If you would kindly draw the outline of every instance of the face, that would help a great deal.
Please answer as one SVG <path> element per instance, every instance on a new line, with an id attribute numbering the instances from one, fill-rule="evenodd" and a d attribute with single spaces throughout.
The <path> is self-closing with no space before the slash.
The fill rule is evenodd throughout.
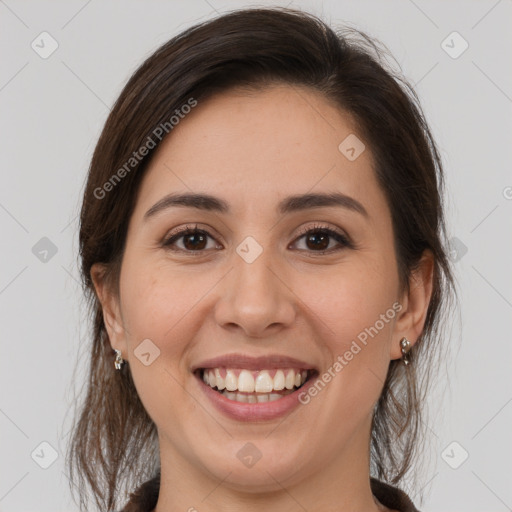
<path id="1" fill-rule="evenodd" d="M 351 119 L 315 91 L 296 87 L 276 86 L 257 92 L 228 91 L 200 104 L 182 120 L 159 148 L 143 180 L 129 226 L 120 275 L 120 295 L 104 311 L 112 347 L 120 349 L 130 368 L 139 396 L 158 429 L 162 465 L 239 488 L 258 490 L 275 488 L 276 481 L 289 486 L 331 472 L 349 477 L 358 466 L 367 467 L 371 416 L 383 385 L 390 360 L 400 357 L 399 340 L 403 335 L 414 341 L 421 327 L 414 323 L 422 314 L 410 310 L 415 303 L 400 291 L 390 211 L 375 176 L 368 146 L 355 160 L 338 148 L 344 139 L 357 134 Z M 218 367 L 227 387 L 227 368 L 237 377 L 245 369 L 263 385 L 275 383 L 279 368 L 286 378 L 290 368 L 309 370 L 304 386 L 288 395 L 285 388 L 267 402 L 239 403 L 211 388 L 200 379 L 202 367 Z M 219 200 L 193 204 L 161 204 L 168 194 L 206 194 Z M 337 202 L 299 200 L 304 194 L 339 194 Z M 234 359 L 211 363 L 207 360 L 236 354 L 261 361 Z M 259 459 L 253 466 L 247 456 Z"/>

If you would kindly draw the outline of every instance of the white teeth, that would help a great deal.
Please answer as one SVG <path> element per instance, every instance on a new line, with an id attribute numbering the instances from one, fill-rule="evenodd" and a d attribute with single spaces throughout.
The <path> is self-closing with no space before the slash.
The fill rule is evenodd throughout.
<path id="1" fill-rule="evenodd" d="M 226 375 L 225 382 L 225 386 L 228 391 L 233 391 L 237 390 L 238 386 L 238 380 L 235 374 L 232 370 L 227 370 Z"/>
<path id="2" fill-rule="evenodd" d="M 280 399 L 290 392 L 283 394 L 275 393 L 257 394 L 245 394 L 241 393 L 231 392 L 225 390 L 221 393 L 230 400 L 239 402 L 244 403 L 262 403 L 275 401 Z"/>
<path id="3" fill-rule="evenodd" d="M 286 389 L 291 389 L 294 387 L 295 383 L 295 373 L 293 370 L 289 370 L 286 376 L 285 381 L 285 385 Z"/>
<path id="4" fill-rule="evenodd" d="M 247 370 L 242 370 L 239 375 L 238 380 L 238 390 L 242 392 L 246 392 L 250 393 L 255 391 L 255 381 L 252 373 Z M 257 388 L 256 391 L 260 391 Z"/>
<path id="5" fill-rule="evenodd" d="M 285 381 L 284 372 L 281 370 L 277 370 L 275 375 L 274 376 L 274 382 L 273 386 L 274 390 L 283 390 L 285 386 Z"/>
<path id="6" fill-rule="evenodd" d="M 272 391 L 274 383 L 267 370 L 262 370 L 264 371 L 260 371 L 256 379 L 255 386 L 255 391 L 261 393 L 268 393 Z"/>
<path id="7" fill-rule="evenodd" d="M 203 380 L 207 385 L 220 391 L 225 389 L 227 392 L 258 393 L 269 393 L 276 391 L 292 390 L 302 385 L 306 381 L 308 374 L 308 370 L 296 370 L 292 369 L 284 370 L 280 369 L 276 370 L 273 379 L 268 370 L 260 370 L 255 377 L 254 372 L 244 369 L 240 370 L 237 377 L 235 369 L 226 369 L 224 378 L 220 368 L 212 368 L 203 370 Z"/>
<path id="8" fill-rule="evenodd" d="M 214 383 L 217 387 L 219 390 L 223 390 L 225 387 L 225 382 L 223 377 L 222 377 L 218 368 L 216 368 L 214 372 L 216 380 Z"/>

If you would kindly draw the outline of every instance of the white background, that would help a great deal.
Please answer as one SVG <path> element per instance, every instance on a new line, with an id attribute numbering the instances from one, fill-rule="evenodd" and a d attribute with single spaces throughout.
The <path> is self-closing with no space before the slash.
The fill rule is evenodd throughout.
<path id="1" fill-rule="evenodd" d="M 109 110 L 131 73 L 156 47 L 192 24 L 228 10 L 255 4 L 223 0 L 165 1 L 0 1 L 0 36 L 2 52 L 0 63 L 1 152 L 0 205 L 1 246 L 0 285 L 1 345 L 0 372 L 0 512 L 53 512 L 78 510 L 72 502 L 63 466 L 70 418 L 66 414 L 73 400 L 73 380 L 80 387 L 87 354 L 87 332 L 77 270 L 77 217 L 85 174 L 98 136 Z M 498 512 L 512 509 L 512 345 L 510 337 L 512 305 L 511 251 L 512 187 L 511 160 L 512 145 L 511 0 L 475 1 L 297 1 L 272 4 L 302 8 L 321 16 L 332 25 L 346 22 L 368 32 L 388 46 L 416 88 L 442 154 L 448 181 L 448 209 L 450 236 L 459 239 L 468 250 L 455 265 L 461 293 L 460 322 L 455 322 L 450 342 L 456 349 L 439 378 L 439 387 L 431 402 L 437 414 L 428 420 L 434 442 L 430 467 L 424 467 L 424 502 L 413 499 L 423 512 L 464 510 Z M 47 59 L 41 58 L 30 45 L 45 30 L 58 42 L 58 49 Z M 455 60 L 440 45 L 455 30 L 469 43 L 469 48 Z M 42 237 L 48 237 L 58 250 L 45 264 L 31 250 Z M 452 469 L 441 455 L 453 441 L 459 443 L 447 451 L 453 460 L 461 457 L 462 449 L 470 455 L 458 469 Z M 58 458 L 45 470 L 33 459 L 50 462 L 51 448 L 40 443 L 50 443 Z M 459 49 L 460 39 L 449 44 Z"/>

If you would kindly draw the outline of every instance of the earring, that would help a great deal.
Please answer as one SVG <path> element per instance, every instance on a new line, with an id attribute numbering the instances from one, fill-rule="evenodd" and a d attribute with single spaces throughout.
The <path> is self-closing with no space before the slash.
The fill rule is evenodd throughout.
<path id="1" fill-rule="evenodd" d="M 124 363 L 125 362 L 123 358 L 122 359 L 122 354 L 120 350 L 116 349 L 115 348 L 116 355 L 115 362 L 114 360 L 115 369 L 117 370 L 121 370 Z"/>
<path id="2" fill-rule="evenodd" d="M 403 355 L 403 361 L 404 365 L 408 365 L 410 361 L 407 354 L 409 353 L 411 346 L 409 340 L 408 341 L 406 337 L 403 337 L 400 342 L 401 350 L 401 351 Z"/>

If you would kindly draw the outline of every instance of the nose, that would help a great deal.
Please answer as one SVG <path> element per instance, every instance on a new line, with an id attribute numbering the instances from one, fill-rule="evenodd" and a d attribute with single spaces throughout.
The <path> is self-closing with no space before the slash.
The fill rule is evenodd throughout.
<path id="1" fill-rule="evenodd" d="M 215 307 L 215 317 L 217 324 L 223 328 L 232 330 L 241 329 L 246 337 L 264 337 L 274 333 L 279 330 L 293 325 L 296 316 L 295 297 L 283 271 L 271 261 L 270 252 L 264 250 L 260 256 L 250 264 L 237 254 L 234 255 L 234 267 L 222 282 L 222 289 Z"/>

